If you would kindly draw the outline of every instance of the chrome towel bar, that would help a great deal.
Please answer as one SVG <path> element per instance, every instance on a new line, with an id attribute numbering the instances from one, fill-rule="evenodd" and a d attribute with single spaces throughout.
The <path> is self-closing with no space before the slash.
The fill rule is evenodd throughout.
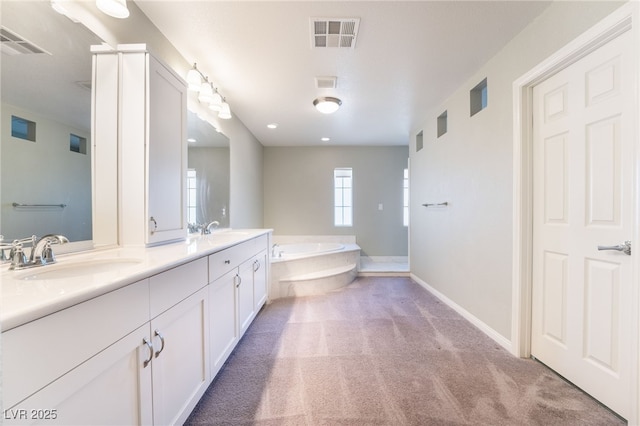
<path id="1" fill-rule="evenodd" d="M 44 208 L 55 207 L 64 208 L 68 205 L 64 204 L 25 204 L 14 202 L 12 204 L 14 208 Z"/>
<path id="2" fill-rule="evenodd" d="M 448 206 L 448 202 L 443 202 L 439 203 L 428 203 L 422 204 L 422 206 L 427 207 L 437 207 Z"/>

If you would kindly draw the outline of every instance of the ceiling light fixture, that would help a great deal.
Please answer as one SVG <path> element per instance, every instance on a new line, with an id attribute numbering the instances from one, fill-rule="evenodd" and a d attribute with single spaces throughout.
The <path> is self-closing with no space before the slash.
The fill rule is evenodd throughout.
<path id="1" fill-rule="evenodd" d="M 317 110 L 324 114 L 329 114 L 333 113 L 338 110 L 342 103 L 340 99 L 333 97 L 319 97 L 314 100 L 313 103 Z"/>
<path id="2" fill-rule="evenodd" d="M 121 19 L 127 18 L 129 15 L 129 11 L 127 7 L 126 0 L 96 0 L 96 7 L 104 13 L 110 16 Z"/>
<path id="3" fill-rule="evenodd" d="M 188 85 L 188 89 L 192 91 L 198 92 L 198 101 L 204 104 L 208 104 L 209 109 L 215 112 L 218 112 L 218 117 L 222 119 L 231 119 L 231 114 L 230 107 L 218 91 L 209 80 L 197 67 L 196 63 L 194 63 L 192 68 L 188 72 L 186 78 Z"/>

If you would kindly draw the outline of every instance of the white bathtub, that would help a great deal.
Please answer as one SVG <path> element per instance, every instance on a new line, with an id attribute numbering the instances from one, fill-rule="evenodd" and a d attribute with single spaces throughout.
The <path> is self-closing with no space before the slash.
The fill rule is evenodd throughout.
<path id="1" fill-rule="evenodd" d="M 291 259 L 317 255 L 317 254 L 333 252 L 342 250 L 345 248 L 344 244 L 329 242 L 319 242 L 317 243 L 300 243 L 276 245 L 273 250 L 273 256 L 274 260 L 283 259 Z"/>
<path id="2" fill-rule="evenodd" d="M 325 293 L 347 285 L 355 279 L 359 267 L 360 247 L 348 240 L 337 241 L 332 238 L 312 237 L 297 237 L 274 236 L 273 240 L 276 244 L 273 248 L 271 260 L 271 274 L 270 299 L 276 299 L 280 297 L 304 296 Z"/>

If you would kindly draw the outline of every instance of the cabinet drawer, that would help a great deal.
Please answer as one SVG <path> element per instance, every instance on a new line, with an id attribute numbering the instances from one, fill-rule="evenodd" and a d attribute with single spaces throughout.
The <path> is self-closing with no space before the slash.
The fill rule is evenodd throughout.
<path id="1" fill-rule="evenodd" d="M 142 325 L 149 320 L 149 280 L 143 280 L 138 282 L 2 333 L 3 407 L 9 408 L 56 379 Z"/>
<path id="2" fill-rule="evenodd" d="M 209 256 L 209 282 L 215 280 L 238 266 L 247 259 L 266 249 L 268 242 L 266 234 L 244 242 L 213 254 Z"/>
<path id="3" fill-rule="evenodd" d="M 179 266 L 150 278 L 150 310 L 151 318 L 155 317 L 186 298 L 201 288 L 207 285 L 207 258 L 202 258 L 181 266 Z"/>

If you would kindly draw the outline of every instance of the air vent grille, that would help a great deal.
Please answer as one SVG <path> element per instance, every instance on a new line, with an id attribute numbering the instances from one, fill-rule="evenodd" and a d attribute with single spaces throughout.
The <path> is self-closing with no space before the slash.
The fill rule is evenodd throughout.
<path id="1" fill-rule="evenodd" d="M 318 48 L 330 47 L 353 48 L 355 47 L 360 18 L 333 18 L 329 19 L 323 18 L 311 18 L 311 33 L 312 46 Z"/>
<path id="2" fill-rule="evenodd" d="M 11 55 L 34 54 L 48 54 L 50 53 L 23 38 L 4 27 L 0 27 L 0 46 L 2 52 Z"/>
<path id="3" fill-rule="evenodd" d="M 325 76 L 321 77 L 317 77 L 315 78 L 316 82 L 316 88 L 321 89 L 333 89 L 337 87 L 337 77 L 333 76 Z"/>

